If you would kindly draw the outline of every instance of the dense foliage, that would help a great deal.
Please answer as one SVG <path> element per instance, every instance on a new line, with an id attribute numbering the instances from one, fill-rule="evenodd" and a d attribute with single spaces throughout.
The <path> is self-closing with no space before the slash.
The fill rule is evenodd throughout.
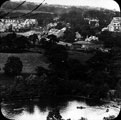
<path id="1" fill-rule="evenodd" d="M 63 41 L 73 43 L 75 38 L 75 32 L 79 32 L 84 38 L 91 35 L 97 35 L 99 38 L 99 42 L 103 43 L 104 47 L 102 51 L 101 50 L 97 50 L 93 51 L 93 55 L 85 64 L 81 62 L 75 58 L 69 58 L 69 50 L 66 49 L 66 47 L 58 44 L 59 40 L 55 35 L 49 35 L 46 37 L 41 39 L 41 46 L 37 49 L 43 49 L 44 56 L 48 61 L 48 65 L 49 63 L 48 69 L 44 68 L 41 66 L 37 66 L 35 75 L 31 75 L 25 78 L 22 76 L 17 76 L 14 81 L 13 85 L 10 86 L 6 93 L 7 93 L 8 97 L 19 98 L 26 97 L 30 98 L 39 97 L 50 96 L 48 97 L 57 96 L 69 95 L 76 96 L 84 96 L 98 99 L 107 97 L 107 94 L 110 89 L 116 89 L 120 90 L 120 88 L 117 84 L 120 80 L 121 75 L 120 70 L 121 65 L 120 61 L 121 55 L 121 40 L 120 42 L 121 37 L 120 33 L 104 32 L 100 32 L 102 28 L 107 26 L 110 22 L 114 16 L 118 16 L 118 12 L 115 12 L 103 9 L 101 10 L 92 9 L 92 10 L 86 8 L 84 9 L 73 7 L 66 9 L 62 8 L 50 7 L 46 7 L 42 6 L 39 10 L 44 10 L 48 12 L 48 10 L 57 14 L 52 14 L 36 13 L 27 17 L 33 18 L 37 18 L 39 24 L 45 27 L 48 23 L 53 22 L 53 19 L 55 16 L 60 18 L 56 27 L 60 29 L 66 26 L 67 30 L 65 31 L 64 36 L 60 39 Z M 30 48 L 31 46 L 35 46 L 35 44 L 37 37 L 36 35 L 31 35 L 29 38 L 25 37 L 19 37 L 14 34 L 12 34 L 0 39 L 0 51 L 10 51 L 8 52 L 14 51 L 18 52 L 23 51 Z M 5 65 L 4 70 L 7 75 L 19 75 L 22 70 L 22 63 L 19 58 L 9 57 Z M 94 27 L 90 25 L 84 18 L 88 18 L 90 19 L 94 18 L 99 20 L 99 26 Z M 67 22 L 70 25 L 67 28 Z M 17 13 L 12 14 L 14 17 Z M 87 53 L 86 49 L 84 52 Z M 108 51 L 103 51 L 105 49 Z"/>
<path id="2" fill-rule="evenodd" d="M 6 75 L 8 75 L 12 76 L 19 75 L 21 72 L 23 67 L 22 60 L 21 62 L 20 58 L 12 56 L 8 57 L 8 61 L 7 59 L 5 66 L 4 64 L 4 68 L 3 68 Z"/>
<path id="3" fill-rule="evenodd" d="M 3 52 L 20 52 L 24 51 L 28 48 L 30 47 L 30 42 L 27 37 L 22 36 L 18 36 L 14 33 L 12 33 L 5 36 L 6 37 L 1 37 L 0 40 L 0 51 Z"/>

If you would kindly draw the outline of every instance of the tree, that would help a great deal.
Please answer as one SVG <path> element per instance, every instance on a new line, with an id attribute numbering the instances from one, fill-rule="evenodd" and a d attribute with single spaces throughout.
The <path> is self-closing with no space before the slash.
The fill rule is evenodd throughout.
<path id="1" fill-rule="evenodd" d="M 48 70 L 41 66 L 38 66 L 36 69 L 37 74 L 38 76 L 42 76 L 43 74 L 47 74 L 48 72 Z"/>
<path id="2" fill-rule="evenodd" d="M 69 28 L 71 29 L 67 29 L 64 33 L 63 40 L 66 42 L 70 42 L 70 43 L 74 42 L 75 38 L 75 32 L 77 32 L 73 30 L 75 29 Z"/>
<path id="3" fill-rule="evenodd" d="M 27 38 L 27 37 L 22 36 L 20 37 L 15 37 L 17 38 L 13 40 L 13 44 L 14 50 L 21 51 L 19 50 L 23 50 L 29 46 L 30 44 Z"/>
<path id="4" fill-rule="evenodd" d="M 49 68 L 54 72 L 56 72 L 54 73 L 60 75 L 64 77 L 64 76 L 66 69 L 67 61 L 68 57 L 68 53 L 65 47 L 61 45 L 55 45 L 57 44 L 53 45 L 52 45 L 50 49 L 47 51 L 46 51 L 45 55 L 46 53 L 47 59 L 48 59 L 50 63 Z"/>
<path id="5" fill-rule="evenodd" d="M 61 45 L 54 45 L 49 49 L 50 50 L 46 52 L 47 59 L 50 61 L 50 66 L 49 66 L 52 71 L 55 72 L 57 73 L 55 74 L 61 74 L 59 73 L 63 74 L 65 71 L 68 57 L 68 53 L 65 47 Z"/>
<path id="6" fill-rule="evenodd" d="M 95 55 L 87 61 L 87 63 L 91 69 L 92 69 L 96 71 L 103 71 L 108 70 L 111 62 L 112 57 L 112 53 L 111 55 L 110 52 L 107 53 L 99 51 L 96 51 Z"/>
<path id="7" fill-rule="evenodd" d="M 84 36 L 86 39 L 86 36 L 95 35 L 95 33 L 93 29 L 91 29 L 91 27 L 87 24 L 85 24 L 80 27 L 82 36 Z"/>
<path id="8" fill-rule="evenodd" d="M 116 86 L 117 93 L 117 97 L 121 98 L 121 80 L 120 78 Z"/>
<path id="9" fill-rule="evenodd" d="M 25 92 L 27 87 L 26 86 L 25 80 L 24 80 L 23 76 L 19 75 L 17 76 L 16 76 L 14 81 L 12 85 L 10 86 L 9 93 L 8 95 L 13 99 L 15 99 L 20 98 L 21 100 L 21 96 L 22 98 L 25 97 L 25 93 L 27 92 Z"/>
<path id="10" fill-rule="evenodd" d="M 36 41 L 37 43 L 38 38 L 37 34 L 32 34 L 34 35 L 30 35 L 29 38 L 29 39 L 33 46 L 34 45 L 35 46 Z"/>
<path id="11" fill-rule="evenodd" d="M 103 42 L 105 48 L 116 48 L 116 47 L 120 48 L 121 47 L 121 43 L 120 38 L 121 40 L 121 34 L 119 33 L 115 33 L 107 31 L 105 31 L 98 35 L 99 39 L 99 40 Z"/>
<path id="12" fill-rule="evenodd" d="M 45 50 L 46 52 L 45 53 L 49 51 L 49 49 L 53 47 L 55 44 L 56 46 L 59 41 L 59 39 L 57 38 L 58 37 L 52 34 L 50 35 L 48 35 L 47 38 L 42 38 L 41 41 L 42 46 Z"/>
<path id="13" fill-rule="evenodd" d="M 53 44 L 57 44 L 55 43 L 59 42 L 59 40 L 56 36 L 52 34 L 53 35 L 48 35 L 47 38 L 49 39 L 49 43 Z"/>
<path id="14" fill-rule="evenodd" d="M 12 41 L 15 41 L 17 37 L 18 36 L 14 33 L 10 34 L 6 35 L 8 36 L 3 37 L 2 44 L 3 50 L 5 50 L 9 51 L 14 49 L 14 42 Z"/>
<path id="15" fill-rule="evenodd" d="M 15 75 L 19 75 L 21 73 L 23 66 L 22 62 L 19 57 L 11 56 L 9 57 L 8 58 L 8 59 L 6 63 L 7 64 L 5 64 L 3 69 L 4 69 L 5 74 L 15 76 Z"/>
<path id="16" fill-rule="evenodd" d="M 20 50 L 20 52 L 26 49 L 26 47 L 27 49 L 30 44 L 30 42 L 29 42 L 27 37 L 21 36 L 19 37 L 15 34 L 17 33 L 11 33 L 13 34 L 8 34 L 8 35 L 2 38 L 0 42 L 1 42 L 1 49 L 2 51 L 13 52 L 19 52 Z"/>
<path id="17" fill-rule="evenodd" d="M 83 81 L 81 80 L 85 81 L 86 77 L 86 69 L 87 69 L 86 65 L 81 64 L 79 60 L 73 59 L 69 59 L 68 62 L 68 74 L 70 81 L 71 79 L 74 80 L 72 79 L 76 80 L 80 80 Z"/>

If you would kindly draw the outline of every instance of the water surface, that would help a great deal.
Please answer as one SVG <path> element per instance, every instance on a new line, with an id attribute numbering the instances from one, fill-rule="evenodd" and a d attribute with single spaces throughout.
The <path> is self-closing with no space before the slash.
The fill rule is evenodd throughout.
<path id="1" fill-rule="evenodd" d="M 72 120 L 78 120 L 82 117 L 86 118 L 89 120 L 102 120 L 104 116 L 105 117 L 108 117 L 113 115 L 116 117 L 118 116 L 120 109 L 120 107 L 115 104 L 117 103 L 109 103 L 101 105 L 96 105 L 92 106 L 88 105 L 85 101 L 79 100 L 64 100 L 60 99 L 56 100 L 51 100 L 47 99 L 49 100 L 31 101 L 24 101 L 4 103 L 2 105 L 2 113 L 8 118 L 14 119 L 17 120 L 47 120 L 47 115 L 48 117 L 49 112 L 53 111 L 54 109 L 58 109 L 60 114 L 62 117 L 62 118 L 66 120 L 70 118 Z M 81 106 L 83 107 L 83 109 L 77 108 Z M 106 110 L 108 109 L 109 111 Z"/>

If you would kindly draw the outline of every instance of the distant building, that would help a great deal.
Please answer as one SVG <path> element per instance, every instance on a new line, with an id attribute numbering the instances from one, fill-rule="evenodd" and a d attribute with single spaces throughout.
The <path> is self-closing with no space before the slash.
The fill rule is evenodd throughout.
<path id="1" fill-rule="evenodd" d="M 112 32 L 121 32 L 121 17 L 113 17 L 112 21 L 111 22 L 108 26 L 108 30 Z"/>
<path id="2" fill-rule="evenodd" d="M 98 37 L 90 35 L 92 36 L 88 37 L 88 35 L 85 40 L 86 42 L 90 42 L 99 41 L 98 38 Z"/>
<path id="3" fill-rule="evenodd" d="M 76 50 L 84 50 L 88 49 L 90 45 L 93 45 L 89 42 L 83 41 L 76 41 L 78 42 L 74 42 L 73 45 L 73 49 Z"/>
<path id="4" fill-rule="evenodd" d="M 63 37 L 65 30 L 66 32 L 66 27 L 63 28 L 59 30 L 54 28 L 53 28 L 48 31 L 48 35 L 54 34 L 53 35 L 57 36 L 57 38 L 62 37 Z"/>
<path id="5" fill-rule="evenodd" d="M 99 49 L 103 47 L 103 44 L 96 44 L 91 42 L 85 41 L 76 41 L 78 42 L 74 42 L 73 45 L 73 49 L 76 50 L 93 50 L 91 49 L 95 50 L 93 49 Z"/>
<path id="6" fill-rule="evenodd" d="M 77 41 L 82 40 L 83 36 L 77 31 L 76 33 L 75 31 L 75 38 L 76 36 L 75 41 Z"/>
<path id="7" fill-rule="evenodd" d="M 92 19 L 89 21 L 89 25 L 92 27 L 99 27 L 99 20 L 97 19 Z"/>
<path id="8" fill-rule="evenodd" d="M 67 42 L 60 41 L 56 44 L 62 45 L 66 47 L 71 48 L 72 46 L 72 44 Z"/>
<path id="9" fill-rule="evenodd" d="M 87 23 L 91 26 L 89 27 L 99 27 L 99 20 L 96 18 L 85 18 L 83 19 L 89 22 Z"/>
<path id="10" fill-rule="evenodd" d="M 21 31 L 25 31 L 38 25 L 38 21 L 35 19 L 12 19 L 6 18 L 8 19 L 0 19 L 0 32 L 13 31 L 17 31 L 15 32 Z"/>

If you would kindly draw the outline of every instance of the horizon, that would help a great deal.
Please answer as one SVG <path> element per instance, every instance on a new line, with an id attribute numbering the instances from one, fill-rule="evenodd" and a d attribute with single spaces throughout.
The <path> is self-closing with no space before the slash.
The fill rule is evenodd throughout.
<path id="1" fill-rule="evenodd" d="M 120 7 L 117 2 L 116 2 L 113 0 L 105 0 L 107 1 L 103 0 L 97 0 L 99 1 L 95 0 L 72 0 L 74 1 L 70 0 L 44 0 L 46 1 L 42 0 L 25 0 L 27 2 L 31 2 L 39 4 L 42 2 L 44 3 L 42 4 L 54 5 L 58 5 L 73 6 L 78 6 L 76 7 L 83 6 L 95 7 L 102 8 L 111 10 L 115 10 L 120 12 Z M 16 2 L 20 2 L 25 1 L 23 0 L 11 0 L 9 1 Z"/>

